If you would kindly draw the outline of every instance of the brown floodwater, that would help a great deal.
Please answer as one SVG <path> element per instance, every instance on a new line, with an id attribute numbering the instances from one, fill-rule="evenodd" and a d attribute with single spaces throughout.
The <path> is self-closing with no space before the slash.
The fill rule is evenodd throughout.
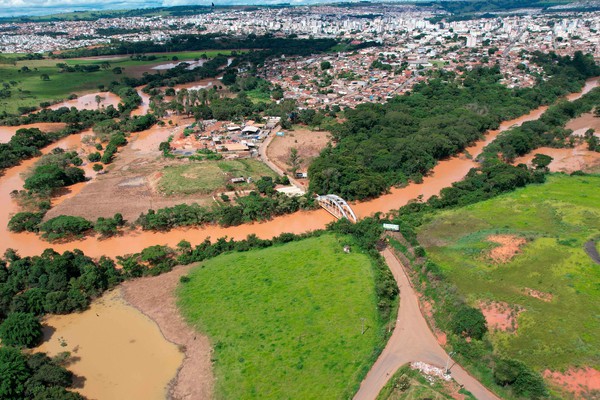
<path id="1" fill-rule="evenodd" d="M 600 117 L 595 117 L 591 111 L 590 113 L 586 113 L 576 118 L 569 121 L 566 125 L 566 129 L 570 129 L 573 131 L 572 135 L 581 137 L 585 136 L 585 132 L 589 129 L 593 129 L 596 136 L 600 136 Z"/>
<path id="2" fill-rule="evenodd" d="M 62 107 L 69 107 L 67 108 L 75 107 L 80 110 L 84 109 L 91 110 L 101 109 L 112 105 L 116 108 L 121 99 L 118 96 L 110 92 L 98 92 L 79 96 L 77 99 L 69 100 L 59 103 L 53 105 L 48 108 L 55 110 Z M 103 97 L 102 101 L 98 104 L 96 101 L 96 95 Z"/>
<path id="3" fill-rule="evenodd" d="M 579 170 L 583 171 L 596 170 L 600 165 L 600 153 L 587 150 L 587 144 L 584 143 L 573 148 L 553 148 L 545 147 L 539 148 L 530 154 L 515 159 L 514 164 L 522 163 L 531 166 L 535 154 L 543 154 L 554 158 L 548 167 L 552 172 L 559 172 L 570 173 Z"/>
<path id="4" fill-rule="evenodd" d="M 142 99 L 142 103 L 134 110 L 131 113 L 132 116 L 142 116 L 147 114 L 149 107 L 150 99 L 150 95 L 149 95 L 145 93 L 141 90 L 144 86 L 140 86 L 136 88 L 138 94 Z"/>
<path id="5" fill-rule="evenodd" d="M 67 368 L 82 379 L 76 379 L 78 392 L 90 399 L 151 399 L 162 400 L 166 397 L 168 384 L 175 376 L 184 356 L 177 346 L 165 340 L 156 324 L 122 299 L 120 289 L 116 289 L 93 302 L 88 310 L 76 314 L 48 316 L 44 318 L 44 343 L 36 349 L 52 356 L 65 351 L 70 352 L 73 359 Z"/>
<path id="6" fill-rule="evenodd" d="M 20 176 L 35 160 L 29 160 L 18 166 L 8 170 L 4 176 L 0 178 L 0 198 L 4 199 L 5 206 L 0 213 L 0 228 L 3 238 L 0 244 L 0 254 L 8 248 L 16 249 L 21 255 L 35 255 L 50 247 L 58 251 L 72 250 L 77 248 L 94 257 L 105 255 L 112 257 L 141 251 L 146 247 L 157 244 L 173 246 L 184 239 L 196 244 L 207 238 L 214 239 L 225 236 L 236 239 L 242 239 L 252 233 L 262 238 L 270 238 L 285 232 L 303 233 L 322 228 L 335 219 L 324 210 L 306 211 L 280 217 L 261 223 L 254 223 L 228 228 L 213 226 L 174 229 L 168 232 L 151 232 L 136 230 L 125 235 L 100 241 L 93 237 L 88 237 L 67 243 L 50 244 L 31 233 L 16 234 L 8 232 L 6 227 L 10 214 L 17 211 L 16 205 L 9 198 L 9 193 L 13 190 L 22 188 L 22 180 Z M 489 131 L 483 139 L 467 149 L 472 158 L 462 155 L 439 162 L 430 176 L 426 177 L 422 184 L 411 184 L 404 188 L 392 188 L 390 193 L 373 200 L 351 205 L 359 217 L 365 217 L 378 212 L 387 212 L 406 204 L 410 200 L 421 196 L 425 199 L 440 192 L 440 190 L 463 178 L 470 169 L 478 165 L 473 159 L 480 153 L 484 146 L 493 141 L 500 132 L 509 128 L 538 118 L 545 111 L 546 107 L 541 107 L 526 115 L 503 123 L 498 130 Z M 140 137 L 153 146 L 158 139 L 158 135 L 164 135 L 164 130 L 152 128 L 151 133 L 141 133 Z M 598 85 L 598 79 L 593 79 L 586 82 L 583 92 L 567 96 L 571 100 L 578 98 Z M 65 139 L 77 142 L 82 135 L 75 135 Z M 63 146 L 65 142 L 54 144 Z"/>
<path id="7" fill-rule="evenodd" d="M 37 128 L 44 132 L 55 132 L 60 130 L 67 126 L 65 123 L 59 123 L 39 123 L 29 124 L 17 126 L 0 126 L 0 143 L 8 143 L 17 130 L 22 129 Z"/>

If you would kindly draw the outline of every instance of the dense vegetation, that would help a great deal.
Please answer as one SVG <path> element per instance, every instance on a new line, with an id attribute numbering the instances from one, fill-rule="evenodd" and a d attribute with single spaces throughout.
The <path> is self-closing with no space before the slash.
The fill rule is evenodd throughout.
<path id="1" fill-rule="evenodd" d="M 25 189 L 35 193 L 49 193 L 54 189 L 85 181 L 85 173 L 82 169 L 77 167 L 81 165 L 83 161 L 75 151 L 66 152 L 61 148 L 54 148 L 50 154 L 42 156 L 33 169 L 30 175 L 25 179 L 24 186 Z"/>
<path id="2" fill-rule="evenodd" d="M 288 54 L 309 55 L 313 53 L 327 50 L 338 43 L 333 39 L 311 39 L 277 38 L 270 35 L 257 36 L 253 34 L 243 37 L 226 36 L 219 34 L 194 35 L 193 34 L 173 36 L 168 43 L 155 43 L 151 41 L 127 42 L 118 42 L 110 46 L 87 49 L 78 49 L 66 51 L 53 56 L 57 58 L 75 58 L 108 55 L 156 53 L 165 52 L 167 49 L 172 52 L 200 50 L 259 49 L 268 51 L 274 54 Z M 260 53 L 259 50 L 252 53 Z"/>
<path id="3" fill-rule="evenodd" d="M 14 347 L 2 346 L 0 350 L 0 398 L 15 400 L 48 400 L 52 399 L 71 400 L 84 400 L 83 396 L 65 389 L 73 386 L 73 374 L 62 365 L 66 363 L 63 357 L 51 359 L 42 353 L 24 354 Z"/>
<path id="4" fill-rule="evenodd" d="M 564 127 L 568 121 L 592 110 L 600 103 L 600 88 L 595 88 L 591 92 L 576 100 L 572 101 L 564 100 L 550 107 L 538 120 L 526 122 L 519 126 L 502 133 L 496 140 L 485 148 L 483 156 L 487 158 L 496 157 L 500 154 L 505 161 L 512 162 L 516 157 L 525 155 L 540 147 L 569 147 L 575 145 L 575 138 L 571 137 L 572 132 Z"/>
<path id="5" fill-rule="evenodd" d="M 350 254 L 344 254 L 343 248 L 348 239 L 331 235 L 324 235 L 284 245 L 250 252 L 229 254 L 211 260 L 192 270 L 187 281 L 180 286 L 178 293 L 181 310 L 190 324 L 209 335 L 213 343 L 216 381 L 216 395 L 220 398 L 311 398 L 316 394 L 323 398 L 342 398 L 351 396 L 384 342 L 386 323 L 377 316 L 371 260 L 355 248 Z"/>
<path id="6" fill-rule="evenodd" d="M 38 156 L 42 153 L 39 150 L 64 136 L 77 130 L 69 127 L 60 132 L 49 133 L 45 133 L 36 128 L 20 129 L 13 135 L 8 143 L 0 143 L 0 172 L 5 169 L 18 165 L 23 160 Z"/>
<path id="7" fill-rule="evenodd" d="M 498 67 L 475 69 L 460 76 L 441 72 L 439 77 L 430 79 L 428 83 L 417 84 L 409 94 L 397 97 L 384 104 L 361 104 L 353 110 L 345 110 L 346 122 L 335 127 L 333 133 L 338 145 L 325 149 L 309 168 L 311 191 L 318 193 L 335 193 L 347 199 L 362 199 L 377 196 L 391 186 L 405 184 L 409 179 L 419 182 L 428 173 L 438 160 L 456 154 L 481 137 L 486 130 L 497 127 L 501 121 L 516 117 L 540 105 L 553 102 L 557 97 L 580 89 L 587 77 L 600 74 L 599 68 L 590 57 L 577 53 L 573 58 L 565 57 L 536 55 L 534 61 L 542 65 L 551 78 L 539 81 L 537 87 L 511 90 L 498 83 L 501 77 Z"/>

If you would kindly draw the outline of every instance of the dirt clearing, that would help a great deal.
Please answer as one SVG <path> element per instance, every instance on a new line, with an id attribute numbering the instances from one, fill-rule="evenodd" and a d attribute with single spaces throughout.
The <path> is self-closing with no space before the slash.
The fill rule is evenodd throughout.
<path id="1" fill-rule="evenodd" d="M 520 307 L 511 305 L 507 303 L 503 302 L 489 301 L 491 302 L 480 302 L 479 307 L 484 315 L 488 326 L 492 330 L 496 330 L 510 332 L 516 332 L 518 325 L 517 321 L 518 315 L 524 310 Z"/>
<path id="2" fill-rule="evenodd" d="M 488 256 L 496 263 L 501 264 L 509 262 L 515 255 L 519 253 L 521 247 L 526 243 L 526 239 L 513 235 L 492 235 L 487 237 L 487 241 L 498 244 L 500 246 L 495 247 L 489 251 Z"/>
<path id="3" fill-rule="evenodd" d="M 586 398 L 595 399 L 600 389 L 600 371 L 589 367 L 583 368 L 572 368 L 564 373 L 547 370 L 543 373 L 544 377 L 566 391 L 574 394 L 579 398 Z M 591 392 L 595 392 L 595 395 Z"/>
<path id="4" fill-rule="evenodd" d="M 185 322 L 177 307 L 175 292 L 181 276 L 187 274 L 193 265 L 177 267 L 171 272 L 154 277 L 147 277 L 126 282 L 122 285 L 125 300 L 156 322 L 165 338 L 180 347 L 185 353 L 185 358 L 176 376 L 170 384 L 169 397 L 175 399 L 208 399 L 212 397 L 214 378 L 212 371 L 211 355 L 212 349 L 208 338 L 198 333 Z"/>
<path id="5" fill-rule="evenodd" d="M 305 172 L 313 159 L 318 156 L 321 151 L 331 141 L 329 132 L 321 131 L 312 131 L 306 128 L 297 128 L 292 131 L 285 131 L 284 136 L 275 136 L 267 149 L 267 154 L 268 158 L 284 171 L 290 171 L 289 159 L 290 149 L 296 147 L 299 155 L 303 161 L 298 171 Z"/>

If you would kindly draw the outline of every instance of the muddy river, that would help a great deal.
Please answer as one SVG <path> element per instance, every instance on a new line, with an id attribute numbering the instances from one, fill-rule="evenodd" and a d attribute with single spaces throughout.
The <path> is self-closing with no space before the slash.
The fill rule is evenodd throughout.
<path id="1" fill-rule="evenodd" d="M 22 255 L 32 255 L 41 253 L 46 247 L 51 247 L 58 251 L 71 250 L 77 248 L 94 257 L 105 255 L 112 257 L 140 251 L 146 247 L 157 244 L 163 244 L 173 246 L 184 239 L 196 244 L 209 237 L 213 239 L 224 236 L 236 239 L 243 239 L 249 234 L 253 233 L 262 238 L 269 238 L 285 232 L 302 233 L 323 228 L 335 219 L 323 210 L 307 211 L 279 217 L 263 223 L 255 223 L 226 228 L 215 226 L 197 228 L 175 229 L 168 232 L 149 232 L 138 230 L 124 236 L 99 241 L 93 237 L 86 238 L 68 243 L 51 245 L 33 234 L 25 233 L 16 234 L 8 232 L 6 227 L 10 214 L 18 211 L 13 201 L 7 201 L 0 213 L 0 231 L 3 237 L 0 247 L 0 252 L 4 252 L 7 248 L 14 248 Z M 378 212 L 387 212 L 406 204 L 410 200 L 420 196 L 426 199 L 439 193 L 442 189 L 463 178 L 470 169 L 477 166 L 474 160 L 486 144 L 494 140 L 499 133 L 512 126 L 536 119 L 545 111 L 546 107 L 541 107 L 526 115 L 503 123 L 498 130 L 489 131 L 482 140 L 467 149 L 470 158 L 463 155 L 439 162 L 430 176 L 426 177 L 422 184 L 411 184 L 404 188 L 393 188 L 390 193 L 373 200 L 351 205 L 359 217 L 365 217 Z M 9 170 L 0 179 L 0 198 L 8 200 L 10 191 L 23 188 L 20 174 L 27 170 L 36 160 L 29 160 Z M 576 99 L 598 85 L 598 80 L 588 80 L 582 93 L 568 95 L 569 100 Z M 77 145 L 82 135 L 75 135 L 62 140 L 53 146 L 65 147 L 71 144 Z M 154 146 L 153 134 L 140 134 L 146 144 Z M 161 135 L 161 130 L 154 130 L 157 135 Z"/>
<path id="2" fill-rule="evenodd" d="M 100 93 L 95 93 L 83 95 L 79 96 L 77 99 L 64 101 L 65 102 L 58 103 L 51 106 L 50 109 L 57 109 L 63 107 L 69 107 L 67 108 L 75 107 L 78 109 L 86 109 L 90 110 L 101 109 L 112 105 L 116 108 L 121 99 L 118 96 L 112 93 L 108 92 L 98 92 Z M 102 98 L 99 104 L 96 101 L 96 95 L 98 95 Z"/>
<path id="3" fill-rule="evenodd" d="M 94 399 L 137 398 L 164 398 L 166 384 L 174 377 L 183 357 L 175 347 L 164 340 L 155 324 L 133 308 L 124 303 L 116 291 L 106 295 L 84 313 L 64 316 L 50 316 L 45 321 L 48 326 L 47 340 L 39 349 L 53 354 L 68 350 L 77 358 L 69 368 L 85 378 L 80 389 L 81 393 Z M 50 247 L 58 251 L 81 249 L 88 255 L 96 257 L 103 255 L 114 257 L 139 251 L 146 247 L 157 244 L 175 245 L 184 238 L 195 244 L 207 238 L 214 239 L 225 236 L 241 239 L 252 233 L 262 238 L 269 238 L 285 232 L 301 233 L 323 228 L 335 219 L 323 209 L 301 212 L 276 218 L 270 221 L 227 228 L 212 226 L 202 228 L 180 229 L 157 233 L 138 230 L 121 237 L 99 241 L 94 238 L 88 238 L 64 244 L 49 244 L 32 233 L 16 234 L 8 232 L 6 227 L 10 215 L 18 211 L 16 204 L 10 198 L 10 191 L 22 189 L 23 181 L 22 174 L 36 162 L 35 158 L 6 171 L 0 178 L 0 197 L 4 206 L 0 211 L 0 253 L 12 247 L 22 255 L 35 255 Z M 441 161 L 422 184 L 412 184 L 404 188 L 392 189 L 390 193 L 374 200 L 351 205 L 359 217 L 365 217 L 379 211 L 385 212 L 396 209 L 420 195 L 426 199 L 465 176 L 470 169 L 477 166 L 473 160 L 487 144 L 494 140 L 499 133 L 514 125 L 537 119 L 547 108 L 542 107 L 522 117 L 503 123 L 498 130 L 488 132 L 484 139 L 467 149 L 467 154 Z M 142 151 L 156 151 L 157 143 L 164 139 L 164 130 L 154 128 L 138 135 L 131 145 Z M 69 136 L 43 150 L 45 153 L 56 147 L 82 149 L 81 138 L 90 133 Z M 54 202 L 58 202 L 75 195 L 85 183 L 71 188 Z M 597 86 L 598 80 L 587 82 L 583 94 Z M 574 100 L 582 94 L 569 95 Z"/>
<path id="4" fill-rule="evenodd" d="M 52 356 L 65 351 L 70 352 L 74 360 L 68 367 L 78 377 L 76 381 L 77 391 L 90 399 L 149 399 L 161 400 L 166 397 L 167 385 L 175 376 L 177 370 L 183 359 L 183 354 L 177 346 L 165 340 L 156 324 L 122 299 L 120 289 L 115 289 L 94 302 L 88 310 L 77 314 L 48 316 L 44 320 L 44 342 L 37 350 L 45 352 Z"/>

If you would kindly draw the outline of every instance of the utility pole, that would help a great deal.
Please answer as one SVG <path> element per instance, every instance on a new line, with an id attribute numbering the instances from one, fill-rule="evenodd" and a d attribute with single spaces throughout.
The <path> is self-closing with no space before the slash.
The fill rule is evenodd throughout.
<path id="1" fill-rule="evenodd" d="M 445 373 L 450 375 L 449 364 L 451 360 L 451 356 L 452 356 L 457 353 L 455 352 L 450 352 L 448 355 L 447 362 L 446 360 Z"/>
<path id="2" fill-rule="evenodd" d="M 364 335 L 365 331 L 365 318 L 361 318 L 361 335 Z"/>

